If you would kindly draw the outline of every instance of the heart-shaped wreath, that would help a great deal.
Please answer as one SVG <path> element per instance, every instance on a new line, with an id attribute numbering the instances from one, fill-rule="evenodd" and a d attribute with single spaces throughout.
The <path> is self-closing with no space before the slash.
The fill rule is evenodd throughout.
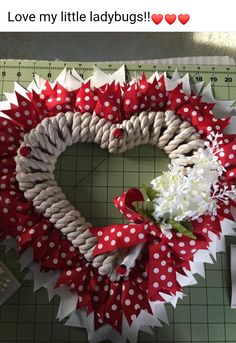
<path id="1" fill-rule="evenodd" d="M 190 84 L 188 73 L 181 78 L 176 70 L 171 79 L 164 75 L 160 76 L 156 73 L 148 80 L 144 74 L 126 83 L 123 67 L 112 75 L 106 75 L 96 68 L 90 80 L 83 81 L 75 71 L 64 70 L 53 84 L 37 75 L 27 90 L 17 85 L 15 90 L 1 106 L 2 114 L 0 121 L 0 171 L 1 175 L 0 184 L 1 238 L 6 246 L 16 239 L 23 267 L 27 267 L 33 275 L 36 287 L 46 287 L 50 298 L 56 294 L 62 298 L 58 314 L 59 319 L 69 316 L 67 324 L 87 328 L 89 339 L 94 342 L 106 339 L 116 342 L 135 341 L 139 330 L 150 331 L 148 326 L 160 326 L 162 321 L 166 321 L 165 302 L 171 302 L 174 306 L 178 299 L 183 297 L 183 286 L 195 283 L 194 273 L 203 274 L 203 262 L 211 261 L 210 256 L 223 249 L 222 242 L 223 234 L 233 234 L 234 218 L 232 214 L 236 199 L 235 181 L 236 175 L 236 136 L 222 133 L 229 125 L 233 102 L 217 101 L 213 97 L 209 86 L 202 90 L 202 84 Z M 101 228 L 92 227 L 68 201 L 54 179 L 55 160 L 67 147 L 78 142 L 94 142 L 111 153 L 120 153 L 142 144 L 149 144 L 164 150 L 171 160 L 169 170 L 153 180 L 145 189 L 146 197 L 137 189 L 131 189 L 114 199 L 114 204 L 129 222 L 125 224 L 116 224 Z"/>

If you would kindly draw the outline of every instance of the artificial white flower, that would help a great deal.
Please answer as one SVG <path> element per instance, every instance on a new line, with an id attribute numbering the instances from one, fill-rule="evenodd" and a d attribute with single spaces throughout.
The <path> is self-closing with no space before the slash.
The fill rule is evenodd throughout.
<path id="1" fill-rule="evenodd" d="M 224 171 L 224 169 L 217 157 L 216 153 L 220 151 L 219 144 L 219 139 L 220 135 L 216 134 L 209 137 L 210 143 L 206 141 L 206 148 L 198 151 L 194 154 L 195 162 L 192 168 L 186 167 L 184 165 L 185 156 L 179 156 L 178 160 L 173 160 L 169 166 L 169 171 L 165 172 L 160 176 L 151 181 L 152 187 L 158 194 L 153 200 L 154 208 L 153 217 L 159 222 L 166 219 L 171 218 L 179 222 L 190 219 L 196 219 L 205 214 L 215 214 L 218 207 L 217 200 L 226 201 L 230 197 L 236 197 L 236 193 L 235 188 L 228 189 L 227 185 L 224 189 L 219 189 L 218 179 Z"/>

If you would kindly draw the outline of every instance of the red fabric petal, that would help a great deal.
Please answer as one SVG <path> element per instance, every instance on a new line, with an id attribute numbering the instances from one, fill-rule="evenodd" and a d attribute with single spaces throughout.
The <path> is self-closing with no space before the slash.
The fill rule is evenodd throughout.
<path id="1" fill-rule="evenodd" d="M 83 83 L 78 91 L 76 95 L 75 103 L 75 107 L 76 111 L 78 111 L 82 114 L 88 112 L 93 113 L 93 112 L 95 109 L 98 101 L 98 97 L 91 88 L 90 81 L 90 79 L 87 83 Z"/>
<path id="2" fill-rule="evenodd" d="M 148 91 L 148 96 L 149 106 L 151 110 L 158 111 L 163 111 L 163 110 L 166 106 L 166 104 L 168 100 L 169 94 L 166 90 L 164 78 L 164 76 L 163 76 L 158 80 L 155 78 L 153 82 L 150 85 Z"/>
<path id="3" fill-rule="evenodd" d="M 116 86 L 115 83 L 111 83 L 113 84 L 108 85 L 104 91 L 103 92 L 100 88 L 96 89 L 96 93 L 99 99 L 99 106 L 96 107 L 95 112 L 98 115 L 114 123 L 117 123 L 122 121 L 121 110 L 121 90 L 119 85 Z"/>
<path id="4" fill-rule="evenodd" d="M 128 119 L 133 115 L 139 112 L 139 104 L 138 89 L 138 85 L 135 83 L 134 83 L 128 87 L 124 92 L 123 99 L 123 107 L 124 119 Z"/>
<path id="5" fill-rule="evenodd" d="M 64 88 L 64 87 L 57 83 L 54 88 L 53 91 L 52 95 L 46 100 L 47 109 L 54 115 L 55 115 L 60 112 L 73 111 L 74 111 L 75 96 L 75 92 L 70 92 Z"/>
<path id="6" fill-rule="evenodd" d="M 18 123 L 28 131 L 34 127 L 35 127 L 38 122 L 39 122 L 37 113 L 33 104 L 30 100 L 24 97 L 18 93 L 16 91 L 16 96 L 18 104 L 17 106 L 13 105 L 11 109 L 7 110 L 3 110 L 2 112 L 6 114 L 10 117 L 17 123 Z"/>
<path id="7" fill-rule="evenodd" d="M 169 110 L 178 111 L 179 108 L 186 104 L 189 99 L 189 96 L 186 95 L 182 89 L 182 84 L 179 84 L 169 95 L 169 104 L 167 107 Z"/>

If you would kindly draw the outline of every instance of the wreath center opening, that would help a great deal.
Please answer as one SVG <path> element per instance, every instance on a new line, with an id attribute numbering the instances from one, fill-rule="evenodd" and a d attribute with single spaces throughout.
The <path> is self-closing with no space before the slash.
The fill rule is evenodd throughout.
<path id="1" fill-rule="evenodd" d="M 121 223 L 125 221 L 124 217 L 116 208 L 113 203 L 113 199 L 119 194 L 123 193 L 127 188 L 134 187 L 141 188 L 150 184 L 150 180 L 159 175 L 167 168 L 170 161 L 167 155 L 164 151 L 149 145 L 143 145 L 132 149 L 124 153 L 112 154 L 93 143 L 77 143 L 66 149 L 59 157 L 56 164 L 55 174 L 55 178 L 58 184 L 62 189 L 67 198 L 81 213 L 90 222 L 96 227 L 101 226 L 110 225 L 114 223 Z"/>

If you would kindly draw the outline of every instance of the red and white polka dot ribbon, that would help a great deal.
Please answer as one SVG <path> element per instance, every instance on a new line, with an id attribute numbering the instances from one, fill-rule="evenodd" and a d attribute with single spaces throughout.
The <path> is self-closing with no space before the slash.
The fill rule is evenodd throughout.
<path id="1" fill-rule="evenodd" d="M 15 92 L 18 105 L 11 104 L 11 108 L 3 111 L 19 124 L 29 129 L 35 127 L 37 123 L 46 117 L 54 116 L 60 112 L 73 111 L 77 111 L 82 114 L 88 112 L 100 116 L 113 123 L 121 123 L 123 120 L 128 119 L 133 115 L 146 110 L 161 111 L 172 110 L 178 115 L 188 121 L 205 137 L 212 131 L 221 133 L 229 123 L 229 118 L 225 119 L 220 119 L 215 117 L 212 111 L 216 104 L 202 101 L 202 96 L 198 96 L 193 93 L 187 95 L 183 89 L 183 84 L 178 84 L 172 91 L 167 91 L 166 83 L 164 76 L 148 81 L 144 73 L 140 79 L 122 85 L 119 83 L 107 83 L 100 87 L 92 87 L 90 80 L 82 84 L 79 88 L 72 91 L 65 88 L 57 82 L 53 85 L 46 81 L 43 90 L 38 94 L 33 90 L 27 93 L 27 98 Z"/>
<path id="2" fill-rule="evenodd" d="M 137 189 L 133 188 L 114 199 L 115 205 L 125 217 L 129 220 L 129 224 L 116 224 L 101 228 L 95 228 L 91 229 L 92 233 L 99 239 L 94 250 L 94 255 L 98 255 L 120 249 L 129 249 L 142 243 L 148 243 L 147 248 L 149 257 L 147 266 L 148 284 L 148 295 L 151 300 L 155 300 L 160 299 L 159 291 L 171 288 L 173 292 L 180 290 L 181 288 L 176 279 L 176 271 L 173 265 L 179 266 L 184 260 L 191 260 L 195 251 L 196 253 L 196 248 L 201 248 L 201 242 L 206 243 L 204 238 L 197 241 L 174 231 L 173 230 L 171 239 L 165 236 L 157 225 L 143 218 L 140 214 L 136 212 L 132 204 L 134 201 L 143 201 L 143 194 Z"/>

